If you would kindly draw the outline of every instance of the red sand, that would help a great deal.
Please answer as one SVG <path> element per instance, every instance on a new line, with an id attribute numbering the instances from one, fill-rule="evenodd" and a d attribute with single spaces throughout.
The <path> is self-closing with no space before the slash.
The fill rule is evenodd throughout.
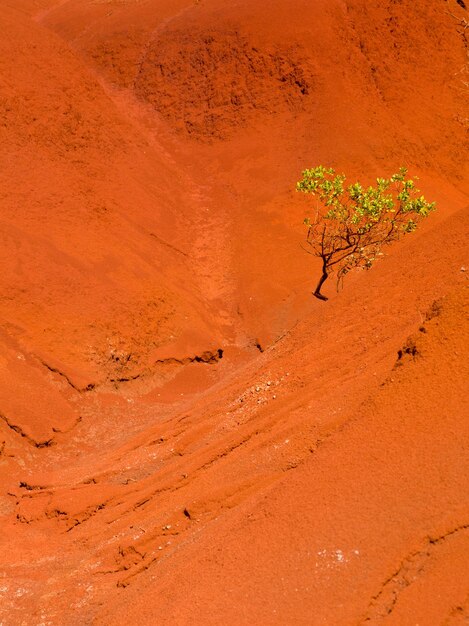
<path id="1" fill-rule="evenodd" d="M 4 0 L 0 2 L 0 188 L 2 216 L 0 444 L 1 516 L 0 619 L 2 626 L 148 624 L 460 625 L 469 622 L 468 287 L 467 30 L 468 11 L 456 1 L 364 0 L 238 0 Z M 340 294 L 327 284 L 328 304 L 311 298 L 319 263 L 302 251 L 303 221 L 312 200 L 293 191 L 302 169 L 321 162 L 366 181 L 407 165 L 438 209 L 416 233 L 390 249 L 370 272 L 351 275 Z"/>

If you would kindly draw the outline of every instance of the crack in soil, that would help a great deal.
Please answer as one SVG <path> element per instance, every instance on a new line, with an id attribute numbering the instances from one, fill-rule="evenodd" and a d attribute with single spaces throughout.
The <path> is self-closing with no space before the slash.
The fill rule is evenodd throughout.
<path id="1" fill-rule="evenodd" d="M 8 428 L 16 433 L 26 440 L 32 447 L 39 449 L 50 447 L 56 445 L 53 439 L 53 437 L 49 439 L 41 441 L 36 440 L 30 436 L 19 426 L 10 422 L 8 418 L 4 415 L 0 413 L 0 419 L 4 421 Z"/>
<path id="2" fill-rule="evenodd" d="M 65 380 L 69 387 L 81 394 L 98 389 L 107 383 L 111 383 L 116 386 L 123 383 L 131 382 L 152 374 L 152 367 L 149 367 L 138 373 L 133 375 L 111 378 L 105 381 L 96 383 L 90 383 L 83 387 L 77 386 L 66 373 L 48 363 L 43 359 L 36 356 L 41 365 L 54 374 L 56 374 Z M 208 350 L 199 355 L 182 358 L 171 357 L 164 359 L 159 359 L 154 362 L 154 366 L 171 364 L 183 366 L 193 363 L 216 364 L 223 358 L 224 350 L 220 348 L 213 351 Z M 44 442 L 35 447 L 45 447 L 50 444 Z M 79 417 L 77 424 L 81 419 Z M 151 233 L 154 237 L 159 238 Z M 54 432 L 58 432 L 54 428 Z"/>
<path id="3" fill-rule="evenodd" d="M 45 361 L 43 359 L 39 358 L 40 363 L 50 371 L 53 373 L 57 374 L 61 377 L 64 378 L 68 385 L 72 388 L 79 393 L 83 393 L 89 391 L 91 391 L 96 388 L 96 383 L 90 383 L 84 387 L 80 387 L 76 386 L 70 378 L 63 372 L 57 368 L 50 365 Z"/>
<path id="4" fill-rule="evenodd" d="M 84 523 L 96 515 L 99 511 L 104 509 L 111 500 L 108 500 L 104 502 L 95 506 L 91 507 L 85 511 L 82 515 L 81 520 L 76 517 L 72 519 L 74 523 L 66 530 L 67 533 L 71 531 L 78 526 Z"/>
<path id="5" fill-rule="evenodd" d="M 40 485 L 32 485 L 26 482 L 27 481 L 22 481 L 19 483 L 19 487 L 27 490 L 28 491 L 32 491 L 48 489 L 48 487 Z"/>
<path id="6" fill-rule="evenodd" d="M 399 567 L 389 578 L 385 580 L 377 594 L 372 597 L 367 610 L 367 614 L 360 624 L 371 623 L 376 624 L 390 615 L 393 611 L 399 599 L 400 593 L 405 589 L 411 585 L 424 570 L 427 562 L 431 555 L 434 547 L 442 543 L 455 534 L 469 529 L 469 523 L 458 526 L 444 534 L 437 537 L 427 537 L 427 543 L 426 547 L 407 556 L 401 563 Z"/>
<path id="7" fill-rule="evenodd" d="M 180 359 L 175 357 L 171 357 L 164 359 L 155 360 L 155 364 L 172 364 L 185 365 L 193 363 L 197 363 L 214 364 L 219 362 L 223 357 L 224 349 L 218 349 L 214 351 L 204 351 L 201 355 L 197 355 L 193 357 L 187 357 Z"/>
<path id="8" fill-rule="evenodd" d="M 176 252 L 177 253 L 182 255 L 186 257 L 189 257 L 189 255 L 175 246 L 166 241 L 151 231 L 150 236 L 154 238 L 163 245 Z"/>

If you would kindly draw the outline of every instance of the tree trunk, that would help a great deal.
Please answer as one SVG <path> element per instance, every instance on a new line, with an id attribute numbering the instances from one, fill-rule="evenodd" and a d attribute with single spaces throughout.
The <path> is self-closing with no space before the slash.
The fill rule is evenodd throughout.
<path id="1" fill-rule="evenodd" d="M 315 297 L 321 300 L 326 301 L 329 299 L 320 292 L 320 291 L 323 284 L 326 280 L 328 277 L 327 269 L 324 263 L 323 268 L 323 273 L 319 281 L 313 294 Z"/>

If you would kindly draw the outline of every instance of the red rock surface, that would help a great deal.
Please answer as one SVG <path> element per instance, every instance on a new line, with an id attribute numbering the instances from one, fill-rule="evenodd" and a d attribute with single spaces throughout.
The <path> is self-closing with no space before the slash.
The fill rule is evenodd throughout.
<path id="1" fill-rule="evenodd" d="M 1 521 L 0 622 L 3 626 L 146 624 L 460 625 L 469 621 L 468 305 L 467 10 L 460 1 L 269 0 L 0 0 L 0 184 L 2 272 L 0 278 L 0 517 Z M 415 234 L 394 245 L 371 271 L 350 276 L 339 294 L 327 284 L 328 303 L 311 298 L 318 264 L 301 250 L 302 222 L 312 201 L 293 192 L 302 169 L 322 162 L 366 181 L 406 165 L 438 209 Z"/>

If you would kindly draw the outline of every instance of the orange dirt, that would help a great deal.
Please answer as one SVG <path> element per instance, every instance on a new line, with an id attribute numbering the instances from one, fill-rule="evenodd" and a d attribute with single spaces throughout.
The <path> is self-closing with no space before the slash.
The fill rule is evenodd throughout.
<path id="1" fill-rule="evenodd" d="M 468 444 L 469 314 L 467 96 L 469 12 L 462 0 L 377 0 L 277 0 L 0 0 L 0 174 L 2 271 L 0 278 L 0 485 L 0 624 L 33 626 L 197 624 L 458 626 L 469 622 L 469 471 Z M 311 297 L 320 262 L 302 251 L 303 221 L 313 201 L 293 191 L 302 169 L 321 162 L 367 182 L 406 165 L 438 209 L 417 232 L 391 248 L 371 272 L 351 274 L 339 294 L 326 282 L 327 304 Z"/>

